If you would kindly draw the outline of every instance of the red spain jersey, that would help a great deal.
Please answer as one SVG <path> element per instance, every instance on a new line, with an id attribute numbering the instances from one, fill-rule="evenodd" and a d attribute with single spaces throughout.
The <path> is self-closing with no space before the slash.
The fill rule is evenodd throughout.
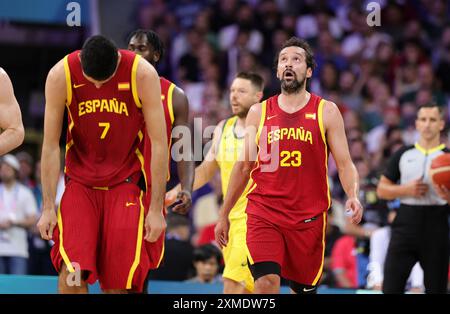
<path id="1" fill-rule="evenodd" d="M 113 77 L 99 88 L 85 78 L 82 72 L 80 56 L 80 51 L 76 51 L 64 57 L 64 64 L 67 87 L 68 130 L 67 129 L 66 160 L 65 173 L 70 178 L 86 185 L 99 188 L 109 187 L 124 181 L 129 177 L 137 173 L 143 169 L 143 132 L 144 118 L 141 110 L 142 106 L 137 94 L 136 83 L 136 72 L 140 57 L 127 50 L 119 50 L 121 57 L 117 70 Z"/>
<path id="2" fill-rule="evenodd" d="M 165 120 L 166 124 L 166 131 L 168 143 L 169 151 L 169 170 L 170 168 L 170 157 L 171 137 L 173 124 L 174 120 L 173 105 L 173 93 L 176 86 L 174 83 L 160 76 L 161 95 L 161 99 L 164 111 Z M 147 179 L 147 191 L 150 191 L 151 181 L 151 142 L 149 137 L 144 128 L 145 134 L 145 145 L 144 151 L 145 167 L 145 171 Z M 170 178 L 170 174 L 169 172 L 167 180 L 171 179 Z"/>
<path id="3" fill-rule="evenodd" d="M 247 213 L 256 215 L 282 226 L 297 226 L 304 221 L 321 214 L 329 209 L 331 202 L 327 177 L 328 150 L 324 133 L 322 116 L 324 100 L 311 93 L 310 100 L 302 109 L 294 113 L 287 113 L 278 106 L 278 95 L 272 97 L 262 103 L 262 115 L 257 135 L 258 155 L 256 166 L 250 175 L 254 182 L 247 196 L 252 205 L 247 207 Z"/>

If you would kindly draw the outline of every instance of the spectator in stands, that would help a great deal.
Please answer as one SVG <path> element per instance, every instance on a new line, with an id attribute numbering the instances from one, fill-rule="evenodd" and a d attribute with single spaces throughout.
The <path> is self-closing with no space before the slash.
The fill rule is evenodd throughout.
<path id="1" fill-rule="evenodd" d="M 332 250 L 331 259 L 333 273 L 338 287 L 343 288 L 353 288 L 351 289 L 364 288 L 366 285 L 367 273 L 367 267 L 369 262 L 368 253 L 369 253 L 367 247 L 361 246 L 357 238 L 349 235 L 345 235 L 337 240 Z"/>
<path id="2" fill-rule="evenodd" d="M 450 24 L 445 27 L 441 40 L 436 48 L 433 52 L 433 63 L 437 78 L 439 79 L 442 85 L 442 90 L 448 95 L 450 95 Z"/>
<path id="3" fill-rule="evenodd" d="M 319 78 L 319 81 L 315 80 L 311 81 L 311 90 L 314 92 L 324 96 L 323 97 L 328 99 L 331 92 L 337 91 L 339 82 L 339 74 L 338 69 L 333 62 L 327 61 L 322 65 Z"/>
<path id="4" fill-rule="evenodd" d="M 391 125 L 386 128 L 385 133 L 381 138 L 378 151 L 372 155 L 372 160 L 371 165 L 375 172 L 380 172 L 383 168 L 389 157 L 393 155 L 393 153 L 404 145 L 403 134 L 403 130 L 399 126 Z"/>
<path id="5" fill-rule="evenodd" d="M 16 154 L 16 158 L 18 159 L 20 166 L 20 168 L 18 176 L 18 180 L 24 185 L 32 189 L 36 186 L 36 183 L 33 178 L 34 170 L 34 162 L 33 158 L 28 152 L 22 151 Z"/>
<path id="6" fill-rule="evenodd" d="M 446 105 L 446 100 L 445 96 L 441 90 L 439 82 L 435 79 L 435 75 L 433 71 L 432 65 L 429 63 L 423 63 L 418 66 L 417 75 L 418 83 L 419 83 L 417 88 L 405 93 L 400 96 L 400 102 L 410 102 L 415 100 L 418 106 L 422 105 L 428 102 L 432 102 L 442 106 Z M 427 91 L 430 95 L 427 95 L 425 99 L 423 98 L 424 96 L 419 94 L 423 91 Z"/>
<path id="7" fill-rule="evenodd" d="M 218 247 L 212 244 L 206 244 L 197 248 L 194 252 L 193 264 L 196 270 L 196 276 L 186 281 L 188 282 L 203 283 L 218 283 L 222 280 L 219 275 L 219 271 L 222 259 L 221 252 Z"/>
<path id="8" fill-rule="evenodd" d="M 178 82 L 182 85 L 188 82 L 196 82 L 200 81 L 200 68 L 199 63 L 200 61 L 199 54 L 201 46 L 205 43 L 204 39 L 204 35 L 197 30 L 192 28 L 187 31 L 186 38 L 187 42 L 186 43 L 185 53 L 181 55 L 179 51 L 174 51 L 174 54 L 179 56 L 179 60 L 177 63 L 178 67 L 177 78 Z M 174 44 L 173 48 L 174 50 L 176 46 Z"/>
<path id="9" fill-rule="evenodd" d="M 262 33 L 257 28 L 257 22 L 255 19 L 254 9 L 248 3 L 241 3 L 236 16 L 236 23 L 226 26 L 219 31 L 219 45 L 222 51 L 226 51 L 238 46 L 240 48 L 248 50 L 258 55 L 262 51 L 264 40 Z M 236 75 L 228 73 L 230 75 L 234 76 Z"/>
<path id="10" fill-rule="evenodd" d="M 366 137 L 367 149 L 370 154 L 373 155 L 380 151 L 380 149 L 384 149 L 383 144 L 383 140 L 386 136 L 386 132 L 391 128 L 399 126 L 400 122 L 400 117 L 399 108 L 394 106 L 385 106 L 383 110 L 381 107 L 382 113 L 382 123 L 372 129 L 368 132 Z"/>
<path id="11" fill-rule="evenodd" d="M 19 162 L 14 155 L 8 154 L 2 157 L 0 165 L 0 178 L 2 182 L 0 185 L 0 274 L 19 274 L 23 275 L 27 273 L 27 260 L 29 256 L 27 237 L 27 230 L 37 223 L 37 209 L 36 202 L 30 189 L 19 183 L 17 179 L 20 168 Z"/>
<path id="12" fill-rule="evenodd" d="M 397 68 L 397 72 L 395 76 L 396 80 L 395 81 L 395 96 L 400 98 L 404 95 L 417 91 L 420 87 L 420 83 L 418 77 L 418 69 L 417 65 L 413 64 L 408 64 L 404 66 Z"/>
<path id="13" fill-rule="evenodd" d="M 354 73 L 350 70 L 346 70 L 341 72 L 339 80 L 339 89 L 342 101 L 346 106 L 348 108 L 355 111 L 359 111 L 362 107 L 363 99 L 360 94 L 359 90 L 357 90 L 356 81 L 356 77 Z"/>

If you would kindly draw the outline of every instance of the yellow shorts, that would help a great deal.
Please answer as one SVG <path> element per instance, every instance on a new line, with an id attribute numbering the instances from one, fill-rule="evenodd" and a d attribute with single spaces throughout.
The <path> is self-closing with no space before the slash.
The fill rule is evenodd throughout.
<path id="1" fill-rule="evenodd" d="M 227 246 L 223 250 L 223 254 L 225 265 L 223 277 L 243 284 L 248 291 L 253 292 L 254 288 L 254 281 L 249 268 L 247 259 L 248 253 L 246 242 L 246 220 L 245 219 L 233 220 L 230 223 L 229 237 Z"/>

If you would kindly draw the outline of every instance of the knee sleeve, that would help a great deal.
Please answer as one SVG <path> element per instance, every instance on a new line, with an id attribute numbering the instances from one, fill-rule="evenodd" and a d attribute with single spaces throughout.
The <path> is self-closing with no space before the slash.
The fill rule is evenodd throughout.
<path id="1" fill-rule="evenodd" d="M 281 267 L 278 263 L 272 262 L 260 262 L 252 265 L 248 264 L 253 277 L 255 281 L 260 278 L 266 275 L 274 274 L 280 276 L 281 276 Z"/>

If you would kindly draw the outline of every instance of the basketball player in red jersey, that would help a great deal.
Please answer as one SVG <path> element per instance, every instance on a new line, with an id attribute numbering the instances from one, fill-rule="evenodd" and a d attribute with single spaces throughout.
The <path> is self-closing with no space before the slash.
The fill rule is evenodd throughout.
<path id="1" fill-rule="evenodd" d="M 160 77 L 161 91 L 161 96 L 166 120 L 167 130 L 167 134 L 170 146 L 171 142 L 172 127 L 183 126 L 189 129 L 189 105 L 188 100 L 183 90 L 170 81 L 163 77 Z M 162 41 L 156 33 L 150 30 L 144 30 L 140 29 L 131 33 L 128 45 L 128 49 L 140 55 L 155 67 L 164 55 L 164 47 Z M 185 214 L 191 205 L 191 196 L 194 177 L 194 162 L 191 147 L 186 145 L 187 152 L 181 151 L 180 153 L 188 157 L 177 161 L 177 170 L 181 185 L 181 189 L 177 196 L 178 203 L 173 209 L 173 211 Z M 150 161 L 151 152 L 146 151 L 145 157 Z"/>
<path id="2" fill-rule="evenodd" d="M 20 107 L 14 95 L 14 92 L 12 84 L 6 72 L 0 67 L 0 127 L 1 131 L 0 138 L 0 157 L 22 144 L 24 137 L 24 129 L 22 121 Z"/>
<path id="3" fill-rule="evenodd" d="M 166 127 L 161 104 L 159 78 L 154 68 L 139 56 L 127 50 L 118 50 L 112 42 L 103 36 L 93 36 L 86 41 L 82 50 L 71 53 L 53 67 L 48 74 L 46 85 L 46 103 L 42 157 L 43 213 L 38 225 L 42 238 L 56 241 L 51 253 L 53 263 L 59 274 L 59 293 L 87 293 L 87 283 L 92 284 L 98 279 L 104 292 L 124 293 L 128 290 L 141 291 L 150 266 L 143 240 L 155 242 L 166 227 L 163 212 L 163 206 L 168 159 Z M 65 106 L 68 112 L 68 125 L 65 164 L 66 187 L 57 216 L 54 208 L 55 192 L 59 174 L 60 156 L 59 142 Z M 152 143 L 152 191 L 150 208 L 142 201 L 146 184 L 143 153 L 144 122 Z M 74 284 L 77 273 L 81 275 L 80 283 Z"/>
<path id="4" fill-rule="evenodd" d="M 356 224 L 360 222 L 363 210 L 358 198 L 359 183 L 356 169 L 350 157 L 342 117 L 336 105 L 306 91 L 306 80 L 311 77 L 314 65 L 311 49 L 305 41 L 293 37 L 284 44 L 277 58 L 277 76 L 281 81 L 281 93 L 251 107 L 246 120 L 247 133 L 242 158 L 233 168 L 227 194 L 215 232 L 216 239 L 221 246 L 227 246 L 229 223 L 226 217 L 244 189 L 251 175 L 254 183 L 247 194 L 248 202 L 246 209 L 247 217 L 247 233 L 248 259 L 255 282 L 255 293 L 279 293 L 281 276 L 289 280 L 291 289 L 296 293 L 308 294 L 316 292 L 323 268 L 327 211 L 331 204 L 331 200 L 327 177 L 327 165 L 330 150 L 338 166 L 340 180 L 348 197 L 346 208 L 352 211 L 351 221 Z"/>
<path id="5" fill-rule="evenodd" d="M 178 126 L 182 126 L 189 128 L 188 120 L 189 112 L 189 103 L 184 91 L 168 80 L 160 76 L 161 96 L 164 111 L 166 124 L 166 133 L 169 140 L 169 151 L 171 146 L 172 128 Z M 187 156 L 177 162 L 177 171 L 180 181 L 181 189 L 177 196 L 177 205 L 172 210 L 182 214 L 186 214 L 192 202 L 191 198 L 194 176 L 194 160 L 192 154 L 191 146 L 185 146 L 186 151 L 181 151 L 182 156 Z M 140 55 L 155 67 L 164 54 L 164 49 L 162 41 L 156 33 L 150 30 L 142 30 L 140 29 L 133 32 L 130 36 L 128 45 L 128 49 Z M 164 231 L 155 243 L 146 243 L 147 252 L 149 256 L 151 269 L 158 268 L 163 258 L 165 234 Z M 148 166 L 151 159 L 152 159 L 151 146 L 148 136 L 144 137 L 145 145 L 144 152 L 145 168 L 147 177 L 151 177 L 151 172 Z M 147 286 L 148 282 L 146 279 L 144 293 L 147 292 Z M 145 197 L 151 197 L 148 193 Z M 147 188 L 151 191 L 151 186 Z"/>

